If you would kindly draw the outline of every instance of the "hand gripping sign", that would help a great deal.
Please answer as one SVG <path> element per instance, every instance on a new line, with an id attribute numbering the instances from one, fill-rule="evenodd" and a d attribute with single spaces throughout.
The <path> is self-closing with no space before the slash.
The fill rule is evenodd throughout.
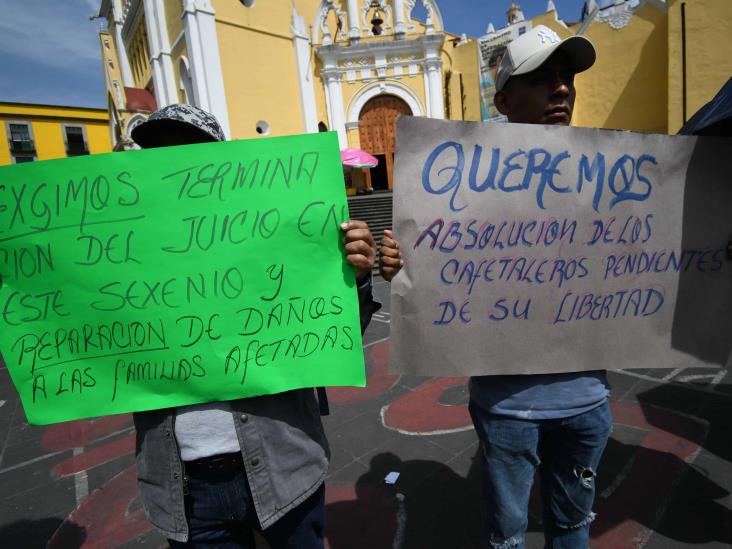
<path id="1" fill-rule="evenodd" d="M 725 249 L 732 232 L 732 184 L 732 139 L 683 137 L 535 125 L 451 122 L 405 117 L 398 121 L 398 145 L 395 168 L 394 231 L 404 255 L 405 267 L 392 283 L 392 369 L 405 373 L 442 376 L 543 373 L 641 367 L 687 367 L 725 364 L 732 342 L 732 274 Z"/>

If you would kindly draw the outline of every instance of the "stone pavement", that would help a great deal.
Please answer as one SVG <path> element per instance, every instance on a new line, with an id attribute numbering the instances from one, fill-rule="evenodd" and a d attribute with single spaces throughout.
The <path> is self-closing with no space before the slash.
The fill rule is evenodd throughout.
<path id="1" fill-rule="evenodd" d="M 327 541 L 330 549 L 428 548 L 466 549 L 479 547 L 479 476 L 478 445 L 468 417 L 466 378 L 420 378 L 387 373 L 389 316 L 388 285 L 377 279 L 375 291 L 386 307 L 373 319 L 365 340 L 369 384 L 365 389 L 328 389 L 332 415 L 324 419 L 333 452 L 327 487 Z M 610 372 L 615 428 L 599 470 L 596 509 L 598 517 L 592 528 L 592 549 L 633 548 L 731 547 L 732 539 L 732 380 L 726 370 L 655 370 Z M 134 435 L 129 414 L 44 427 L 28 426 L 4 364 L 0 368 L 0 548 L 163 548 L 167 543 L 146 522 L 136 495 L 134 464 Z M 539 501 L 533 499 L 527 545 L 530 549 L 542 547 Z M 388 472 L 401 473 L 395 486 L 382 481 Z"/>

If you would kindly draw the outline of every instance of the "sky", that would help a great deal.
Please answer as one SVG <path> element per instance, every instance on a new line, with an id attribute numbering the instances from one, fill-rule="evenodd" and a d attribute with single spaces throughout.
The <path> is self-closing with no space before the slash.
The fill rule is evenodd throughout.
<path id="1" fill-rule="evenodd" d="M 91 107 L 106 107 L 98 36 L 101 20 L 89 20 L 98 10 L 101 0 L 0 0 L 0 75 L 0 101 Z M 507 24 L 506 12 L 512 0 L 436 0 L 447 31 L 476 37 L 484 34 L 490 21 L 497 29 Z M 559 16 L 566 21 L 575 21 L 579 19 L 584 0 L 554 0 Z M 527 19 L 546 12 L 547 0 L 517 0 Z M 289 0 L 259 0 L 263 4 L 267 2 L 289 2 Z M 415 12 L 418 17 L 423 10 L 418 7 Z"/>

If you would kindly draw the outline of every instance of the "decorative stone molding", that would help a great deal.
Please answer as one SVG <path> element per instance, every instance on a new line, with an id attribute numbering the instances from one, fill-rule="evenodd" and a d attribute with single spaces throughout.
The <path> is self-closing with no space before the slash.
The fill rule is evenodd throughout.
<path id="1" fill-rule="evenodd" d="M 122 37 L 123 17 L 123 10 L 119 0 L 113 0 L 112 5 L 112 12 L 115 23 L 114 28 L 117 55 L 119 60 L 121 76 L 125 87 L 133 87 L 134 82 L 125 44 Z M 121 105 L 125 104 L 122 101 Z"/>
<path id="2" fill-rule="evenodd" d="M 649 3 L 664 13 L 667 11 L 667 3 L 663 0 L 626 0 L 604 7 L 598 7 L 596 3 L 592 2 L 588 5 L 597 12 L 594 18 L 595 21 L 607 24 L 613 29 L 618 30 L 627 26 L 636 12 L 646 4 Z M 593 9 L 588 10 L 592 14 Z"/>
<path id="3" fill-rule="evenodd" d="M 633 9 L 626 1 L 625 3 L 611 6 L 605 9 L 600 9 L 596 17 L 596 21 L 607 24 L 613 29 L 618 30 L 628 25 L 633 15 Z"/>
<path id="4" fill-rule="evenodd" d="M 438 7 L 434 0 L 419 0 L 422 4 L 427 12 L 427 17 L 425 23 L 426 28 L 425 33 L 430 34 L 443 31 L 444 29 L 442 17 Z M 407 21 L 411 20 L 411 16 L 412 12 L 415 7 L 418 0 L 404 0 L 407 10 Z M 415 26 L 410 24 L 409 27 L 410 30 L 415 30 Z"/>
<path id="5" fill-rule="evenodd" d="M 221 125 L 226 137 L 230 138 L 229 120 L 216 29 L 215 14 L 209 0 L 184 0 L 183 20 L 192 81 L 195 100 L 195 105 L 213 114 Z"/>
<path id="6" fill-rule="evenodd" d="M 144 0 L 145 19 L 151 68 L 155 91 L 156 101 L 159 108 L 178 102 L 178 98 L 170 50 L 170 45 L 162 3 L 155 0 Z"/>
<path id="7" fill-rule="evenodd" d="M 331 11 L 334 12 L 339 23 L 339 27 L 334 41 L 345 41 L 346 37 L 345 28 L 346 30 L 346 15 L 341 8 L 340 4 L 336 4 L 333 0 L 322 0 L 317 12 L 312 33 L 312 44 L 322 43 L 322 45 L 329 45 L 334 42 L 327 24 L 327 19 Z M 322 41 L 319 39 L 322 34 Z"/>
<path id="8" fill-rule="evenodd" d="M 124 128 L 124 131 L 122 135 L 121 141 L 128 141 L 134 143 L 131 136 L 131 133 L 133 129 L 147 120 L 147 116 L 137 113 L 132 116 L 127 122 Z"/>
<path id="9" fill-rule="evenodd" d="M 296 59 L 303 125 L 304 131 L 308 133 L 314 133 L 318 131 L 317 111 L 313 79 L 311 72 L 311 47 L 306 23 L 304 17 L 299 14 L 293 4 L 291 19 L 291 28 L 293 35 L 293 43 Z"/>
<path id="10" fill-rule="evenodd" d="M 330 128 L 338 132 L 341 148 L 346 146 L 346 121 L 357 122 L 360 107 L 352 114 L 353 107 L 349 107 L 349 112 L 355 119 L 347 118 L 345 114 L 342 85 L 353 85 L 360 81 L 375 95 L 391 88 L 396 95 L 406 100 L 415 114 L 444 117 L 442 85 L 442 65 L 440 52 L 445 36 L 441 33 L 420 36 L 419 38 L 381 41 L 364 41 L 347 45 L 335 44 L 316 46 L 315 51 L 322 63 L 321 73 L 324 85 Z M 413 77 L 423 68 L 426 92 L 426 109 L 420 102 L 416 93 L 390 79 L 390 71 L 397 77 L 406 65 L 409 78 Z"/>
<path id="11" fill-rule="evenodd" d="M 409 40 L 378 41 L 362 42 L 348 46 L 331 45 L 316 47 L 316 53 L 323 61 L 324 70 L 336 70 L 341 74 L 342 80 L 352 83 L 358 80 L 367 80 L 388 78 L 390 74 L 395 75 L 406 74 L 411 77 L 423 72 L 425 61 L 429 59 L 434 59 L 433 63 L 441 63 L 439 52 L 440 47 L 444 38 L 443 34 L 433 34 Z"/>
<path id="12" fill-rule="evenodd" d="M 372 98 L 382 94 L 388 94 L 397 96 L 406 102 L 409 106 L 414 116 L 424 116 L 425 110 L 415 91 L 401 82 L 387 80 L 382 82 L 369 84 L 364 85 L 353 97 L 349 103 L 347 111 L 346 127 L 358 127 L 359 116 L 365 104 Z"/>

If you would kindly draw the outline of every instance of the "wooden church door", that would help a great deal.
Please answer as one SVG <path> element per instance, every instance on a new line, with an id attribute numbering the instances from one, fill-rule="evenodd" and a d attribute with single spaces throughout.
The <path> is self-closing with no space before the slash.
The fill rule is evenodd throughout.
<path id="1" fill-rule="evenodd" d="M 359 116 L 359 126 L 360 148 L 379 158 L 379 166 L 370 169 L 367 173 L 367 185 L 377 190 L 393 189 L 393 169 L 396 140 L 396 119 L 399 114 L 411 115 L 412 111 L 405 101 L 393 95 L 382 94 L 371 99 L 364 105 Z"/>

